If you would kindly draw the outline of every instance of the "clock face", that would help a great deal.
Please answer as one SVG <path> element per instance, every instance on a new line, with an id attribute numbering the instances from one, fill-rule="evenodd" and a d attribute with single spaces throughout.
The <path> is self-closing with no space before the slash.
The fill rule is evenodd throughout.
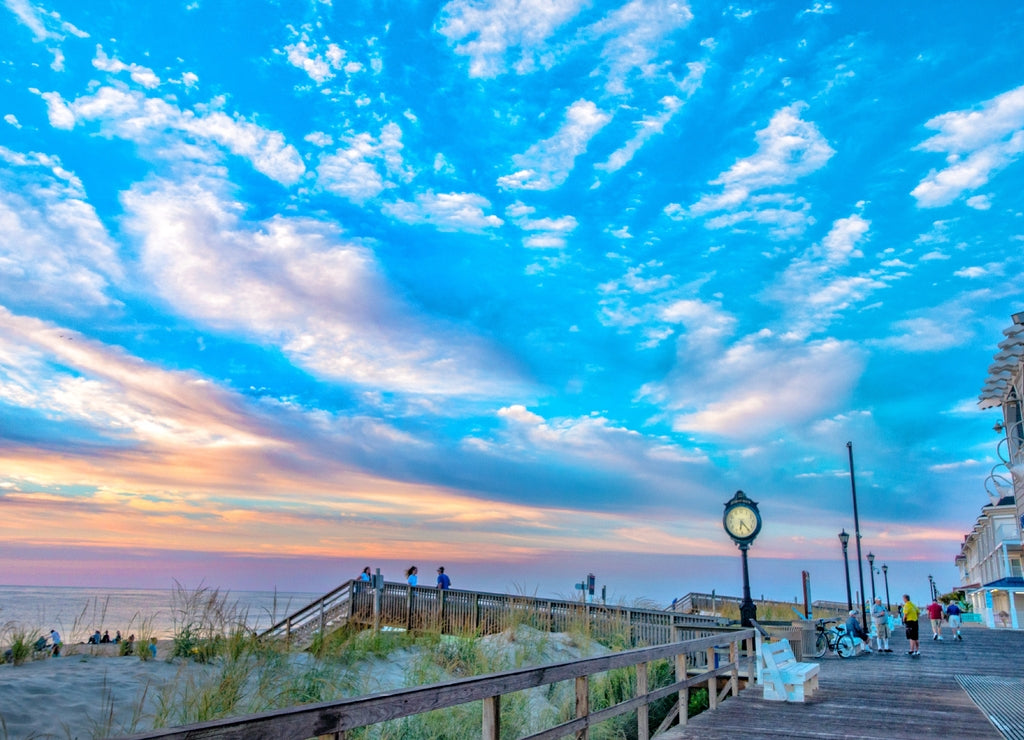
<path id="1" fill-rule="evenodd" d="M 758 526 L 757 516 L 754 510 L 744 505 L 739 505 L 731 508 L 727 513 L 725 517 L 725 527 L 728 533 L 736 539 L 751 539 L 756 533 Z"/>

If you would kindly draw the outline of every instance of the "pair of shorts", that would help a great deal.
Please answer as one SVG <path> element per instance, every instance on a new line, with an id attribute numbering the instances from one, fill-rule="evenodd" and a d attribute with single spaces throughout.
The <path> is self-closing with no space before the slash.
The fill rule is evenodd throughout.
<path id="1" fill-rule="evenodd" d="M 950 627 L 955 630 L 959 628 L 961 623 L 961 619 L 960 615 L 949 615 L 948 620 Z"/>
<path id="2" fill-rule="evenodd" d="M 906 638 L 909 640 L 918 640 L 919 638 L 918 621 L 905 621 L 905 628 Z"/>

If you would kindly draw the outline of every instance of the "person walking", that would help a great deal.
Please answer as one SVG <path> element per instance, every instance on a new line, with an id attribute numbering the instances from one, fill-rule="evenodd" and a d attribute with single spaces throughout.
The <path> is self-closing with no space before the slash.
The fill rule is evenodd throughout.
<path id="1" fill-rule="evenodd" d="M 879 653 L 892 653 L 889 644 L 890 637 L 889 620 L 889 615 L 887 610 L 882 604 L 881 597 L 876 597 L 871 609 L 871 616 L 875 627 L 876 635 L 876 648 Z"/>
<path id="2" fill-rule="evenodd" d="M 933 597 L 933 601 L 927 606 L 927 610 L 933 635 L 933 640 L 943 640 L 941 633 L 942 625 L 942 621 L 944 614 L 942 606 Z"/>
<path id="3" fill-rule="evenodd" d="M 407 582 L 409 586 L 416 586 L 418 581 L 418 568 L 415 566 L 410 566 L 406 573 L 407 577 Z"/>
<path id="4" fill-rule="evenodd" d="M 437 588 L 439 589 L 446 590 L 450 588 L 451 581 L 449 577 L 445 572 L 445 568 L 441 565 L 437 570 Z"/>
<path id="5" fill-rule="evenodd" d="M 952 634 L 952 639 L 962 641 L 961 628 L 961 609 L 956 601 L 952 601 L 948 606 L 946 610 L 950 629 Z"/>
<path id="6" fill-rule="evenodd" d="M 916 657 L 920 657 L 919 642 L 919 625 L 918 620 L 919 614 L 918 609 L 911 600 L 908 594 L 903 594 L 903 622 L 907 639 L 909 643 L 909 649 L 906 654 Z"/>

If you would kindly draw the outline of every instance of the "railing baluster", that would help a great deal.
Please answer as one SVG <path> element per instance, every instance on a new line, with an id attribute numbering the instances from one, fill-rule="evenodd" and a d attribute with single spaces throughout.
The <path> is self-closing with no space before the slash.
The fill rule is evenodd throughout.
<path id="1" fill-rule="evenodd" d="M 500 740 L 500 694 L 483 700 L 482 740 Z"/>
<path id="2" fill-rule="evenodd" d="M 589 676 L 580 676 L 575 679 L 575 696 L 576 718 L 585 718 L 589 716 Z M 589 725 L 576 732 L 576 740 L 590 740 Z"/>
<path id="3" fill-rule="evenodd" d="M 638 740 L 649 740 L 649 705 L 645 702 L 639 706 L 637 710 Z M 648 665 L 645 661 L 636 665 L 636 697 L 645 697 L 648 692 Z"/>

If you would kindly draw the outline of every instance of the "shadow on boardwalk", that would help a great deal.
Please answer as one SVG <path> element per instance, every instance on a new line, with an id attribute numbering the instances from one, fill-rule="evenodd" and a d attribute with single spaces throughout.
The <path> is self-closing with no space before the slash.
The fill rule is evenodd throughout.
<path id="1" fill-rule="evenodd" d="M 964 629 L 964 642 L 933 641 L 928 621 L 921 622 L 921 658 L 906 656 L 907 643 L 900 629 L 891 644 L 892 654 L 863 655 L 844 660 L 830 654 L 820 659 L 820 690 L 804 704 L 763 701 L 761 686 L 751 686 L 713 710 L 691 718 L 686 728 L 676 727 L 658 736 L 659 740 L 675 740 L 681 738 L 818 738 L 829 737 L 890 739 L 917 736 L 988 738 L 1005 737 L 962 687 L 956 676 L 963 676 L 985 703 L 986 697 L 1013 715 L 1002 726 L 1016 722 L 1016 732 L 1009 730 L 1006 737 L 1024 737 L 1024 633 L 972 627 Z"/>

